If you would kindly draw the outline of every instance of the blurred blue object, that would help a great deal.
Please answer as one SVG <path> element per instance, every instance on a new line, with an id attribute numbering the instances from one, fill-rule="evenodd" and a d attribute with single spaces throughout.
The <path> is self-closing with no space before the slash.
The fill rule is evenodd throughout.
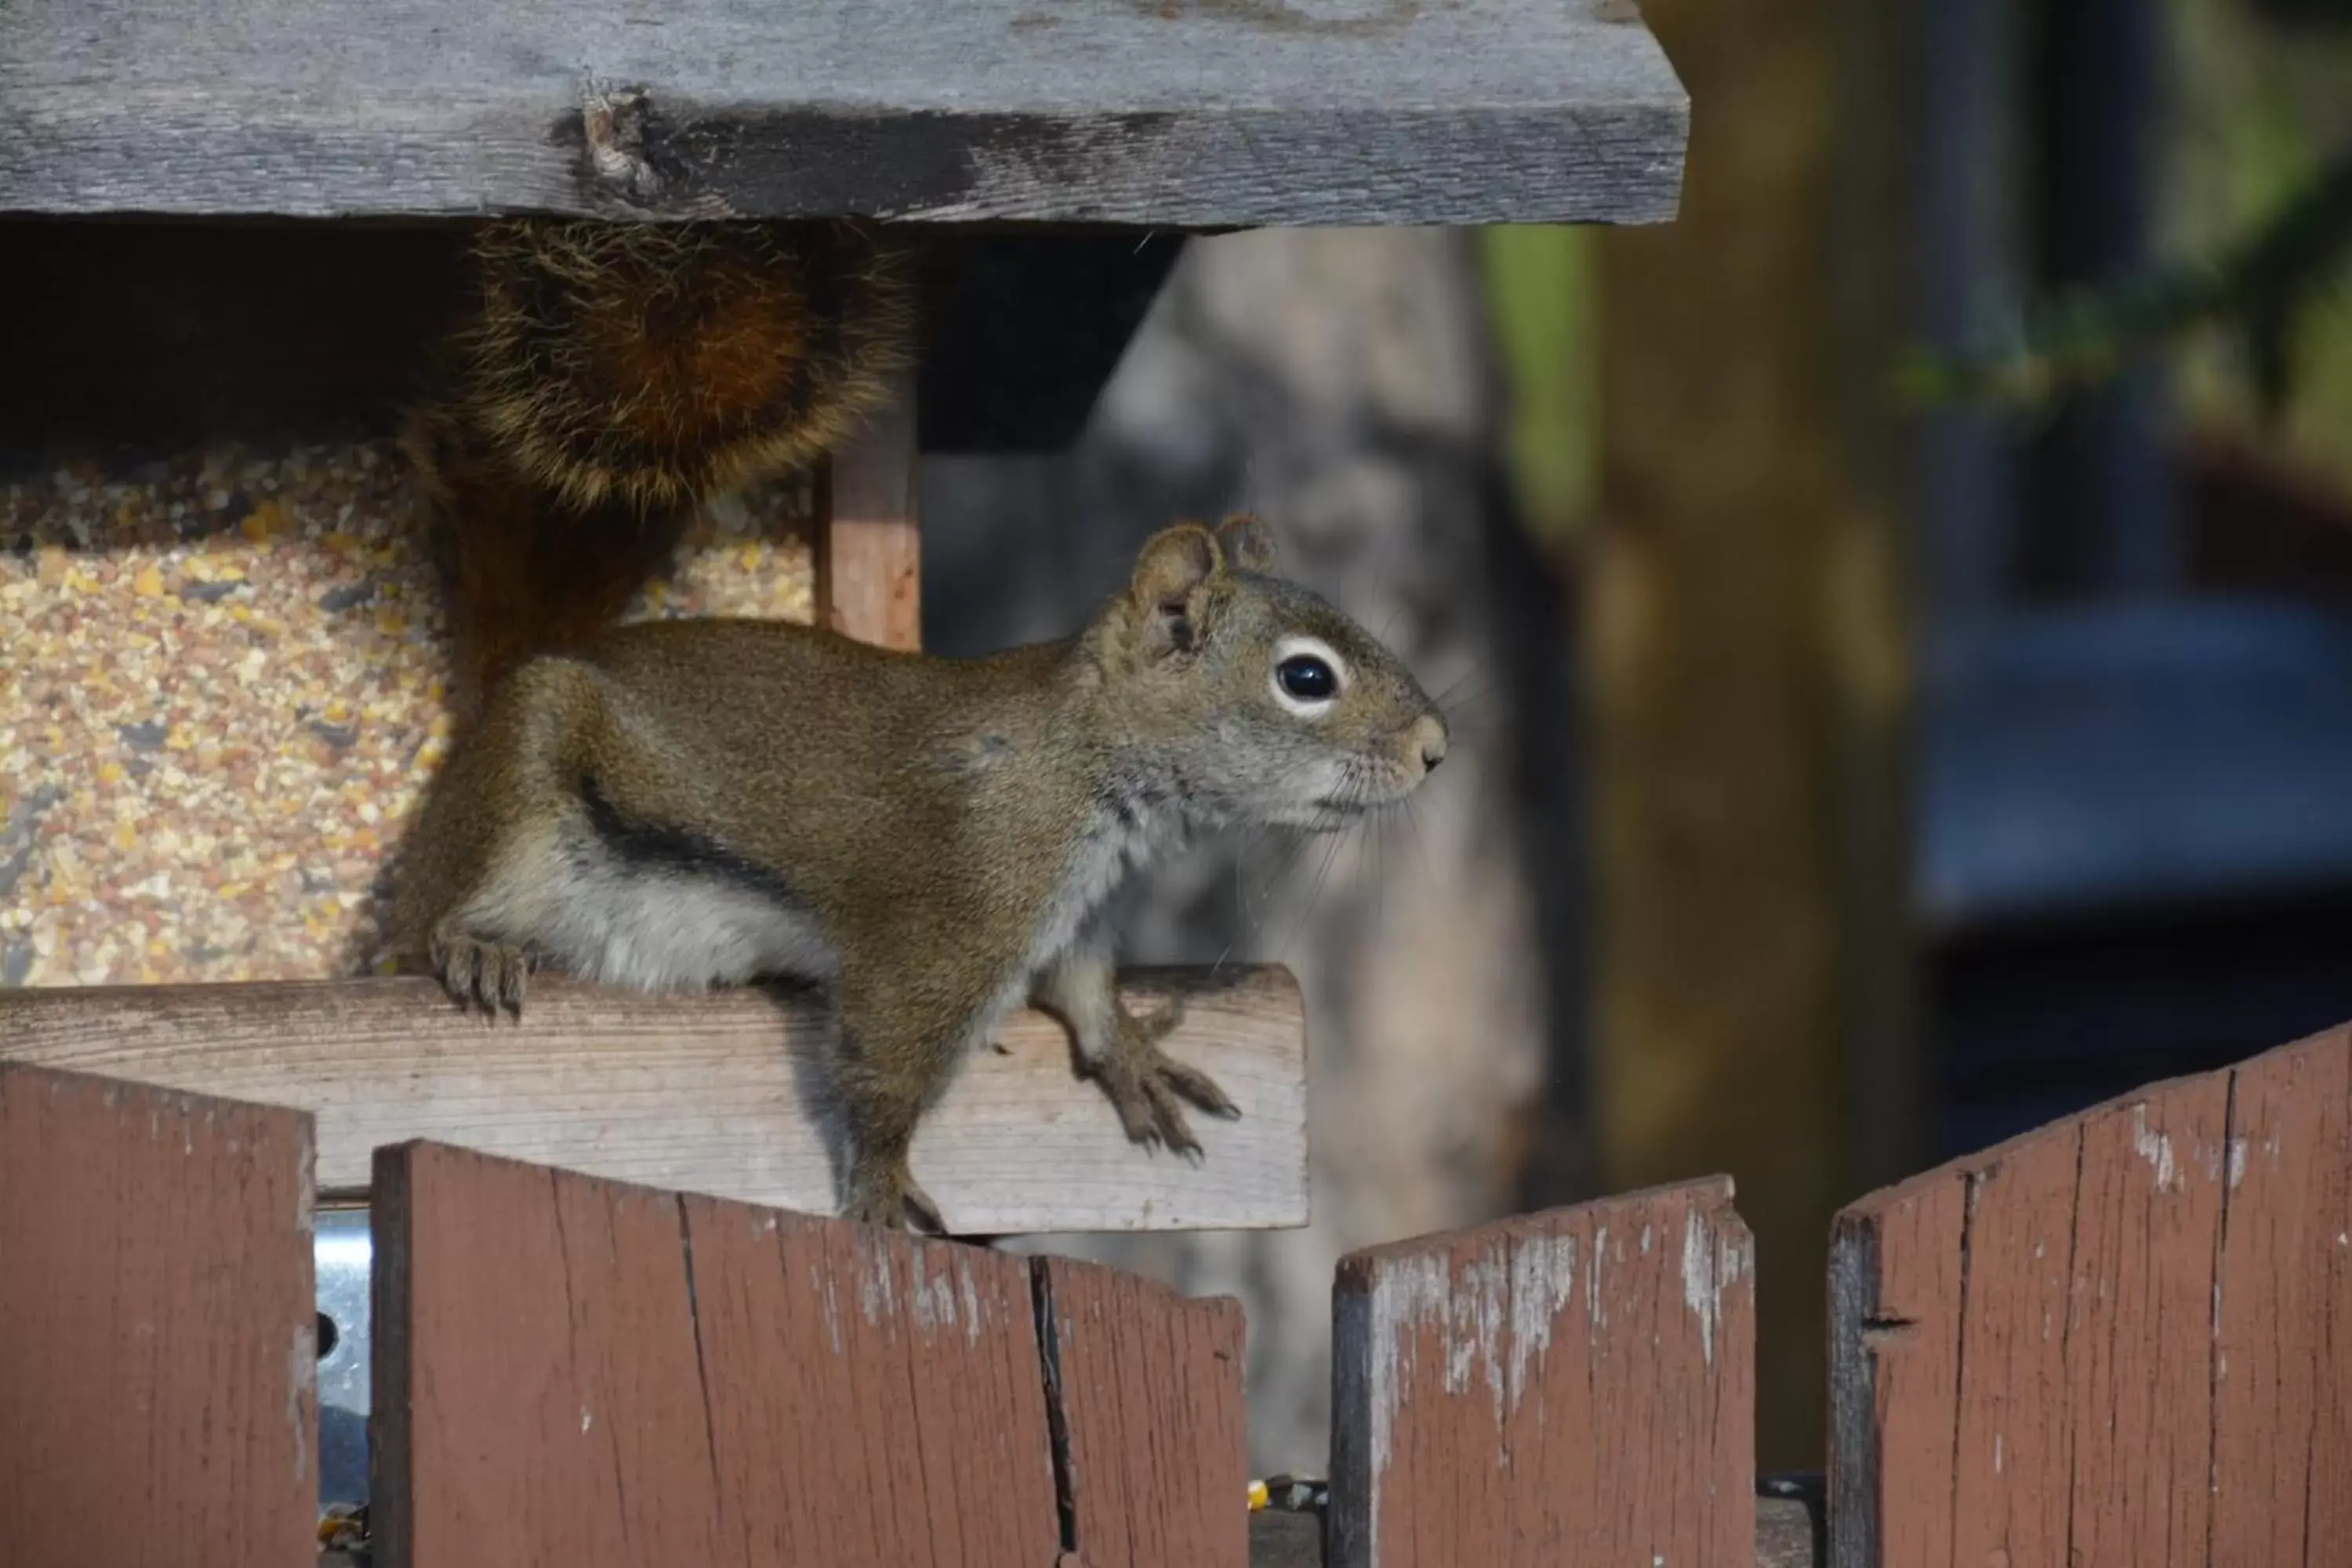
<path id="1" fill-rule="evenodd" d="M 1948 622 L 1932 638 L 1923 669 L 1916 882 L 1919 911 L 1933 931 L 2227 901 L 2290 898 L 2352 886 L 2352 616 L 2281 601 L 2185 599 L 1999 611 Z"/>

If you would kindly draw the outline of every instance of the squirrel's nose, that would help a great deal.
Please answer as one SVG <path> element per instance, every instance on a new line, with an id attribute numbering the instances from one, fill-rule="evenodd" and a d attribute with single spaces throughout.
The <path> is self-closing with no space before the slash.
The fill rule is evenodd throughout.
<path id="1" fill-rule="evenodd" d="M 1433 772 L 1445 758 L 1448 748 L 1448 736 L 1443 721 L 1433 715 L 1424 715 L 1414 725 L 1413 736 L 1425 773 Z"/>

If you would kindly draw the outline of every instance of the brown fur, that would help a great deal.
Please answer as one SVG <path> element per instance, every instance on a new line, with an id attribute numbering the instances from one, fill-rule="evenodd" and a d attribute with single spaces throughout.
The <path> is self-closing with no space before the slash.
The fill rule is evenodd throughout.
<path id="1" fill-rule="evenodd" d="M 488 225 L 475 247 L 480 299 L 468 322 L 442 347 L 436 394 L 411 416 L 403 441 L 438 538 L 452 592 L 462 700 L 469 704 L 528 654 L 572 647 L 612 624 L 638 589 L 667 562 L 698 505 L 749 481 L 813 462 L 880 405 L 908 352 L 911 288 L 905 253 L 856 225 L 666 224 L 511 219 Z"/>
<path id="2" fill-rule="evenodd" d="M 1307 591 L 1265 574 L 1272 561 L 1255 524 L 1234 519 L 1216 531 L 1180 524 L 1148 543 L 1130 582 L 1076 637 L 969 661 L 894 653 L 784 623 L 706 619 L 614 629 L 572 656 L 532 658 L 501 687 L 433 787 L 396 876 L 395 928 L 405 952 L 426 963 L 462 1002 L 520 1010 L 530 968 L 545 962 L 625 984 L 692 984 L 793 973 L 829 985 L 841 1028 L 832 1077 L 852 1137 L 846 1212 L 875 1224 L 938 1218 L 906 1166 L 916 1121 L 1004 1008 L 1028 995 L 1068 1022 L 1084 1068 L 1102 1084 L 1135 1140 L 1197 1152 L 1177 1100 L 1230 1114 L 1219 1088 L 1155 1044 L 1174 1018 L 1133 1018 L 1111 991 L 1111 958 L 1096 916 L 1122 864 L 1167 849 L 1186 827 L 1229 824 L 1334 827 L 1409 794 L 1444 754 L 1445 725 L 1412 678 L 1362 629 Z M 1279 650 L 1318 638 L 1350 673 L 1328 706 L 1306 718 L 1276 689 Z"/>

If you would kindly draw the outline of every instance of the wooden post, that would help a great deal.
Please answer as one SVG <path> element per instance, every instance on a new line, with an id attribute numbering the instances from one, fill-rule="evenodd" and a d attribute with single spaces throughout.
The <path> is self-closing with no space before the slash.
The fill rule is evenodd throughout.
<path id="1" fill-rule="evenodd" d="M 29 1568 L 122 1568 L 167 1563 L 195 1568 L 314 1568 L 318 1494 L 310 1117 L 298 1113 L 0 1062 L 0 1563 Z"/>
<path id="2" fill-rule="evenodd" d="M 864 428 L 843 442 L 827 465 L 815 551 L 816 600 L 822 623 L 849 637 L 895 649 L 916 651 L 921 640 L 916 373 L 909 369 L 896 376 L 892 399 Z"/>

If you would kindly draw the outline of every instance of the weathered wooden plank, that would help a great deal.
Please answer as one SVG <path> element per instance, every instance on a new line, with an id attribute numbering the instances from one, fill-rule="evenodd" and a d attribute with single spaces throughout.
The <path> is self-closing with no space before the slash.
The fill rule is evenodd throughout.
<path id="1" fill-rule="evenodd" d="M 194 1568 L 307 1568 L 316 1561 L 317 1451 L 311 1252 L 311 1129 L 307 1115 L 0 1063 L 0 1563 L 104 1568 L 170 1561 Z"/>
<path id="2" fill-rule="evenodd" d="M 747 991 L 656 999 L 565 984 L 541 977 L 520 1025 L 460 1015 L 427 980 L 404 978 L 312 984 L 0 991 L 0 1058 L 312 1110 L 318 1118 L 320 1187 L 340 1194 L 364 1192 L 376 1147 L 421 1137 L 623 1180 L 821 1213 L 835 1210 L 830 1145 L 799 1084 L 824 1046 L 825 1019 L 809 1002 Z M 1073 1074 L 1066 1032 L 1043 1014 L 1017 1013 L 997 1032 L 998 1051 L 979 1052 L 918 1132 L 912 1165 L 954 1231 L 973 1235 L 1297 1226 L 1307 1219 L 1303 1011 L 1297 984 L 1285 970 L 1142 971 L 1128 977 L 1137 1007 L 1181 992 L 1187 1014 L 1168 1048 L 1214 1076 L 1243 1110 L 1239 1120 L 1193 1119 L 1205 1155 L 1197 1166 L 1129 1144 L 1101 1090 Z"/>
<path id="3" fill-rule="evenodd" d="M 1755 1542 L 1753 1430 L 1753 1256 L 1748 1231 L 1733 1209 L 1729 1179 L 1716 1178 L 1360 1252 L 1342 1259 L 1336 1287 L 1331 1560 L 1339 1568 L 1385 1568 L 1474 1563 L 1505 1568 L 1570 1562 L 1730 1563 L 1748 1560 Z"/>
<path id="4" fill-rule="evenodd" d="M 1906 1483 L 1932 1492 L 1937 1473 L 1950 1474 L 1951 1558 L 1956 1564 L 1982 1562 L 2012 1542 L 2062 1539 L 2069 1504 L 2062 1479 L 2070 1473 L 2074 1437 L 2067 1420 L 2068 1280 L 2075 1261 L 2083 1140 L 2075 1132 L 2024 1145 L 1965 1181 L 1962 1200 L 1963 1253 L 1950 1257 L 1963 1287 L 1958 1338 L 1952 1342 L 1957 1440 L 1951 1422 L 1921 1433 L 1921 1447 L 1904 1452 Z M 2049 1478 L 2047 1487 L 2017 1486 L 2011 1478 L 2029 1474 Z"/>
<path id="5" fill-rule="evenodd" d="M 1833 1275 L 1833 1561 L 1842 1568 L 1887 1563 L 2162 1564 L 2305 1560 L 2305 1473 L 2339 1473 L 2352 1459 L 2326 1411 L 2343 1385 L 2339 1322 L 2352 1318 L 2343 1253 L 2352 1172 L 2344 1036 L 2276 1050 L 2240 1068 L 2158 1084 L 1864 1199 L 1840 1216 Z M 2281 1151 L 2265 1181 L 2250 1180 L 2255 1129 Z"/>
<path id="6" fill-rule="evenodd" d="M 2214 1356 L 2212 1563 L 2316 1564 L 2352 1551 L 2352 1499 L 2342 1479 L 2352 1475 L 2352 1030 L 2339 1030 L 2246 1064 L 2235 1075 Z"/>
<path id="7" fill-rule="evenodd" d="M 1026 1568 L 1052 1561 L 1057 1537 L 1055 1489 L 1026 1263 L 1006 1255 L 556 1172 L 426 1143 L 383 1150 L 378 1166 L 376 1560 L 383 1564 L 561 1563 L 574 1568 L 726 1562 Z"/>
<path id="8" fill-rule="evenodd" d="M 1057 1451 L 1069 1512 L 1068 1540 L 1087 1568 L 1244 1568 L 1250 1560 L 1244 1373 L 1246 1328 L 1240 1303 L 1233 1299 L 1192 1300 L 1129 1273 L 1063 1258 L 1039 1258 L 1034 1268 L 1048 1385 L 1055 1401 Z"/>
<path id="9" fill-rule="evenodd" d="M 716 1474 L 701 1399 L 697 1342 L 676 1197 L 426 1145 L 404 1145 L 379 1155 L 372 1333 L 375 1486 L 371 1507 L 379 1560 L 393 1568 L 444 1563 L 561 1562 L 582 1568 L 638 1561 L 716 1562 Z M 650 1553 L 641 1560 L 627 1546 L 639 1541 Z"/>
<path id="10" fill-rule="evenodd" d="M 1658 220 L 1675 211 L 1687 118 L 1685 98 L 1661 52 L 1622 0 L 1277 0 L 1248 5 L 1049 0 L 971 0 L 948 7 L 866 0 L 783 6 L 716 0 L 616 10 L 577 0 L 111 0 L 103 5 L 13 7 L 0 34 L 0 211 L 471 215 L 492 209 L 608 213 L 1099 221 L 1171 226 Z"/>
<path id="11" fill-rule="evenodd" d="M 2231 1075 L 2224 1073 L 2158 1086 L 2139 1100 L 2096 1112 L 2084 1121 L 2072 1297 L 2064 1343 L 2074 1451 L 2066 1556 L 2053 1559 L 2061 1564 L 2204 1564 L 2210 1528 L 2215 1297 L 2222 1217 Z M 1983 1393 L 1989 1404 L 2003 1392 L 1996 1385 Z"/>
<path id="12" fill-rule="evenodd" d="M 833 629 L 862 641 L 908 652 L 920 648 L 921 637 L 916 380 L 911 373 L 897 375 L 889 403 L 844 442 L 829 459 L 824 510 L 815 551 L 816 600 L 819 613 Z"/>
<path id="13" fill-rule="evenodd" d="M 1832 1520 L 1832 1560 L 1837 1568 L 1875 1568 L 1885 1561 L 1944 1568 L 1951 1566 L 1953 1483 L 1949 1437 L 1957 1424 L 1959 1275 L 1968 1193 L 1966 1181 L 1937 1173 L 1882 1193 L 1840 1214 L 1834 1225 L 1829 1272 L 1831 1372 L 1829 1482 Z M 1940 1473 L 1930 1461 L 1939 1446 L 1945 1458 Z"/>

